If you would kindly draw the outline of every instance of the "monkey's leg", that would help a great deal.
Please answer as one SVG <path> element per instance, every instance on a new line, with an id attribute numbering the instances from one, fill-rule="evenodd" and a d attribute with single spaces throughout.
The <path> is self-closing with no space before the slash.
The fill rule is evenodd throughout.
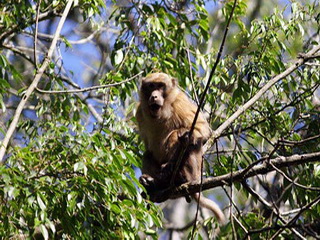
<path id="1" fill-rule="evenodd" d="M 156 176 L 157 172 L 157 163 L 154 158 L 151 152 L 150 151 L 146 151 L 143 156 L 142 161 L 142 174 L 140 178 L 139 179 L 140 183 L 146 188 L 147 192 L 153 191 L 153 190 L 155 187 L 155 181 L 154 176 Z"/>
<path id="2" fill-rule="evenodd" d="M 142 175 L 139 179 L 140 183 L 144 186 L 147 191 L 148 194 L 151 195 L 155 192 L 165 188 L 167 188 L 169 183 L 168 178 L 164 178 L 161 174 L 161 167 L 159 163 L 154 158 L 151 152 L 150 151 L 146 151 L 143 157 Z"/>

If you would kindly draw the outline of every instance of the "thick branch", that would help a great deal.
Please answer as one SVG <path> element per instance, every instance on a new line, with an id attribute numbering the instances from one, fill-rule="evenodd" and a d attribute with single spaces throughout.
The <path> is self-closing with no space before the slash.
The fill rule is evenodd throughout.
<path id="1" fill-rule="evenodd" d="M 52 55 L 57 43 L 61 31 L 65 21 L 73 3 L 73 0 L 69 0 L 66 6 L 62 16 L 57 27 L 55 34 L 50 47 L 46 56 L 42 64 L 42 65 L 37 71 L 33 81 L 27 90 L 25 94 L 19 104 L 17 108 L 14 116 L 3 141 L 0 148 L 0 163 L 4 163 L 5 159 L 4 157 L 9 141 L 15 130 L 19 120 L 22 111 L 28 99 L 36 87 L 42 76 L 45 70 L 49 64 L 51 60 Z"/>
<path id="2" fill-rule="evenodd" d="M 260 164 L 255 166 L 248 166 L 250 167 L 235 172 L 215 177 L 210 177 L 203 180 L 202 187 L 200 183 L 187 183 L 180 186 L 176 188 L 171 188 L 160 191 L 155 194 L 151 196 L 151 200 L 155 202 L 161 202 L 165 201 L 170 198 L 173 199 L 192 194 L 199 192 L 199 189 L 204 190 L 214 188 L 219 186 L 228 185 L 234 182 L 241 182 L 251 177 L 261 174 L 265 174 L 275 170 L 272 165 L 279 168 L 287 167 L 307 163 L 320 161 L 320 152 L 315 152 L 317 153 L 312 153 L 300 155 L 295 155 L 287 157 L 283 157 L 281 156 L 270 160 L 266 160 Z"/>

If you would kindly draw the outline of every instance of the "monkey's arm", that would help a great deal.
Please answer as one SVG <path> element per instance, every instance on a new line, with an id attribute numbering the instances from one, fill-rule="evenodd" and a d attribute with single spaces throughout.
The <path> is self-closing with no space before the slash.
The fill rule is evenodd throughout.
<path id="1" fill-rule="evenodd" d="M 185 94 L 181 92 L 172 106 L 174 110 L 175 116 L 181 124 L 179 128 L 184 130 L 185 129 L 190 130 L 198 107 L 192 102 L 189 99 Z M 191 140 L 192 140 L 195 144 L 197 140 L 201 139 L 203 143 L 207 141 L 211 135 L 212 132 L 210 127 L 201 111 L 198 116 L 197 121 L 195 125 Z"/>

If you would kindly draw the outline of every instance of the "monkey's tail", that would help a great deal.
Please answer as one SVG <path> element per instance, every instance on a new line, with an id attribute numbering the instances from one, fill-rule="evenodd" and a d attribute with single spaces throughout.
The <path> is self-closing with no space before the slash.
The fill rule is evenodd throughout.
<path id="1" fill-rule="evenodd" d="M 197 202 L 199 199 L 200 206 L 208 209 L 211 210 L 216 217 L 219 222 L 219 223 L 224 224 L 226 220 L 225 217 L 224 213 L 223 213 L 218 205 L 213 201 L 203 196 L 203 194 L 201 194 L 197 193 L 193 195 L 193 197 Z"/>

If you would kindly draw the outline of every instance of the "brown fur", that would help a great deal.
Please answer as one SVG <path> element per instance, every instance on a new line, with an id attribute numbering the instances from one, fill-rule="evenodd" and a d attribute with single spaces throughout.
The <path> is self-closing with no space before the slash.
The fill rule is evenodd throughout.
<path id="1" fill-rule="evenodd" d="M 142 84 L 140 92 L 140 103 L 138 107 L 136 116 L 141 137 L 146 146 L 146 152 L 143 160 L 142 175 L 140 179 L 141 183 L 145 186 L 149 193 L 169 186 L 172 172 L 182 147 L 187 149 L 187 156 L 183 159 L 174 182 L 176 186 L 185 182 L 199 181 L 201 177 L 201 165 L 203 153 L 203 144 L 210 136 L 211 130 L 202 113 L 199 114 L 192 136 L 190 140 L 191 144 L 187 146 L 187 137 L 197 110 L 197 106 L 189 100 L 185 93 L 180 90 L 177 85 L 177 81 L 166 74 L 162 73 L 152 73 L 142 80 Z M 224 221 L 224 216 L 222 212 L 215 203 L 201 195 L 200 200 L 201 205 L 213 211 L 219 221 Z M 193 197 L 197 199 L 199 195 L 196 193 Z"/>

